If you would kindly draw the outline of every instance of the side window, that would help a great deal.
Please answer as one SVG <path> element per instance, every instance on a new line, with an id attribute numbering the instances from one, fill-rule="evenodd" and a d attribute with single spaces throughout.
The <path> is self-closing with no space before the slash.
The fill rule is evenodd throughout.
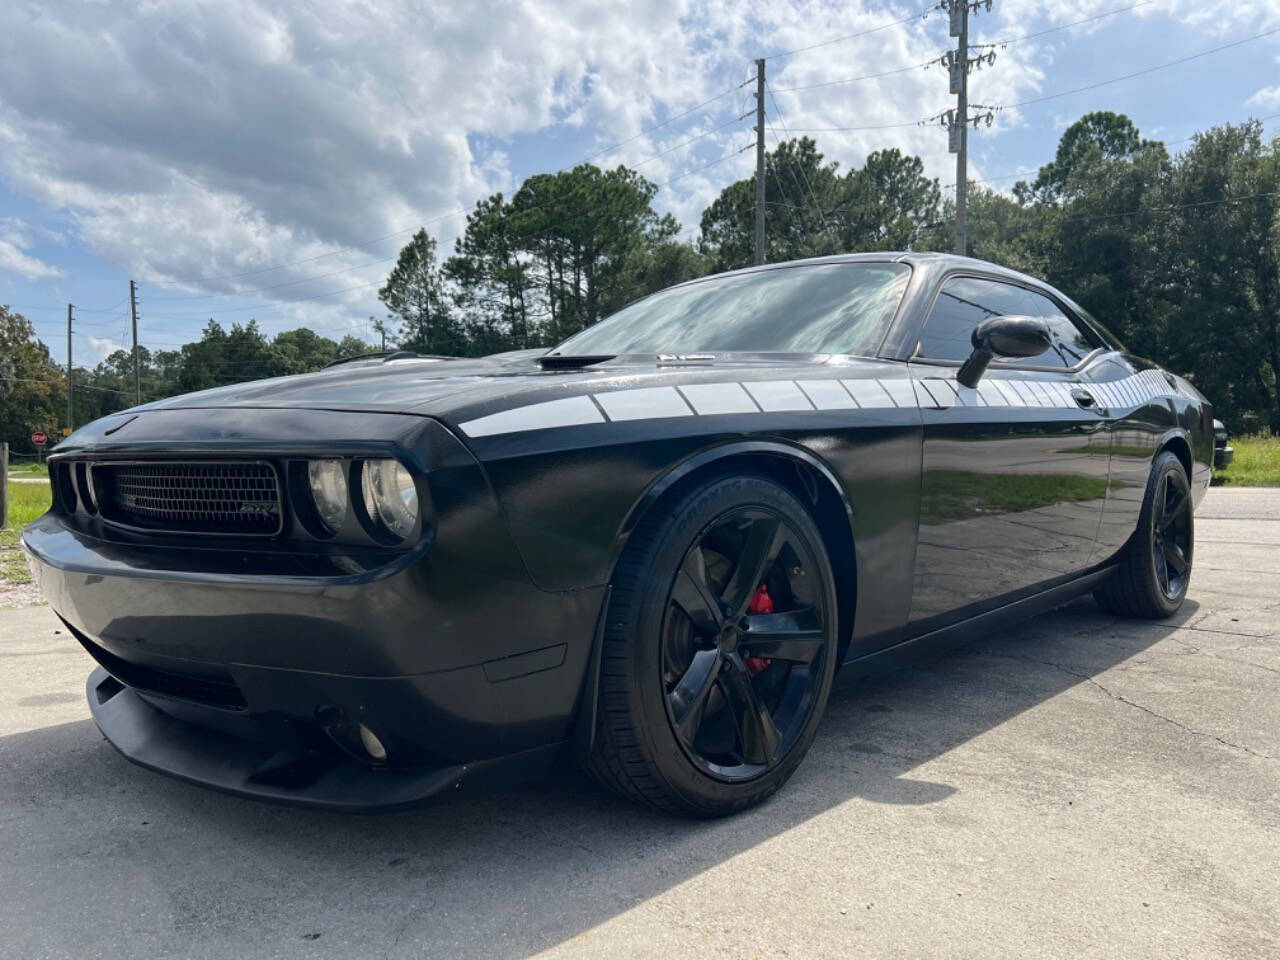
<path id="1" fill-rule="evenodd" d="M 971 335 L 975 326 L 987 317 L 1013 315 L 1032 316 L 1044 320 L 1049 326 L 1053 339 L 1052 348 L 1039 356 L 1015 361 L 996 361 L 1004 364 L 1071 367 L 1096 348 L 1090 335 L 1086 334 L 1047 297 L 1013 284 L 974 278 L 952 278 L 945 283 L 927 320 L 920 339 L 919 355 L 924 358 L 963 361 L 971 352 Z"/>

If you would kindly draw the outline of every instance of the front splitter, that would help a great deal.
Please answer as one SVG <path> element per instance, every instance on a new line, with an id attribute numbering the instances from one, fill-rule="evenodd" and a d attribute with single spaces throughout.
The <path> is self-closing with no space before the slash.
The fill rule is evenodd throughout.
<path id="1" fill-rule="evenodd" d="M 176 719 L 154 707 L 99 666 L 88 678 L 87 696 L 92 716 L 105 737 L 129 762 L 199 786 L 250 799 L 334 812 L 355 813 L 391 812 L 412 808 L 466 784 L 469 788 L 496 782 L 506 783 L 531 777 L 550 769 L 562 749 L 560 744 L 474 763 L 410 770 L 377 769 L 341 755 L 330 755 L 238 739 Z"/>

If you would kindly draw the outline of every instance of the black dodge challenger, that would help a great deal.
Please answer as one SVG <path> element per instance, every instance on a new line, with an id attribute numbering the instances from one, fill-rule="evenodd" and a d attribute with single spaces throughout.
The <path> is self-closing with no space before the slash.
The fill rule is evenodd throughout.
<path id="1" fill-rule="evenodd" d="M 395 354 L 355 360 L 309 375 L 227 387 L 140 406 L 79 429 L 50 458 L 55 504 L 22 537 L 48 602 L 100 666 L 88 680 L 88 703 L 105 736 L 131 761 L 189 781 L 241 795 L 339 810 L 399 809 L 468 782 L 535 773 L 565 759 L 581 763 L 621 794 L 674 813 L 718 816 L 758 803 L 786 782 L 813 741 L 833 684 L 941 641 L 965 638 L 1092 591 L 1107 611 L 1144 618 L 1172 615 L 1186 595 L 1193 555 L 1193 508 L 1209 487 L 1214 451 L 1213 408 L 1187 381 L 1133 356 L 1070 298 L 1036 280 L 980 261 L 941 255 L 884 253 L 771 265 L 689 282 L 640 300 L 555 348 L 466 361 Z"/>

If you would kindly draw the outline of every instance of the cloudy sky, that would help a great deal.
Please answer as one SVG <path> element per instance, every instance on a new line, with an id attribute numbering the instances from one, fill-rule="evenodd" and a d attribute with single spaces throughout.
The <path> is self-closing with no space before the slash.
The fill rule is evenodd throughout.
<path id="1" fill-rule="evenodd" d="M 65 358 L 65 303 L 77 303 L 76 362 L 94 362 L 126 340 L 128 279 L 140 284 L 140 340 L 159 349 L 192 339 L 210 315 L 227 325 L 255 318 L 268 333 L 304 324 L 330 336 L 366 332 L 369 315 L 383 314 L 375 294 L 401 244 L 422 223 L 449 248 L 476 198 L 591 157 L 598 164 L 628 163 L 662 187 L 657 202 L 693 234 L 701 210 L 723 186 L 751 171 L 749 93 L 752 58 L 766 55 L 773 98 L 766 140 L 808 130 L 828 158 L 856 166 L 873 150 L 893 146 L 919 155 L 944 186 L 955 180 L 943 129 L 913 123 L 952 105 L 942 71 L 919 66 L 948 48 L 946 15 L 903 0 L 729 2 L 725 0 L 542 0 L 436 3 L 419 0 L 332 0 L 275 4 L 250 0 L 8 0 L 0 6 L 0 298 L 30 317 L 56 357 Z M 998 0 L 970 21 L 974 41 L 1017 39 L 971 80 L 971 101 L 1010 106 L 971 140 L 971 176 L 1004 188 L 1051 157 L 1062 128 L 1090 109 L 1129 113 L 1145 135 L 1178 144 L 1206 125 L 1264 116 L 1269 134 L 1280 127 L 1280 0 L 1153 0 L 1128 9 L 1136 0 Z M 1184 63 L 1076 93 L 1070 92 L 1269 32 L 1279 31 Z"/>

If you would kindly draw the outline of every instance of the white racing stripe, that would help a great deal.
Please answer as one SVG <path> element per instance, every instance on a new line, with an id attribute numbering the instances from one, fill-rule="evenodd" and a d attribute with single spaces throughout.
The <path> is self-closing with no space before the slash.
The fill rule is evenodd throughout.
<path id="1" fill-rule="evenodd" d="M 796 382 L 816 409 L 821 410 L 857 409 L 858 404 L 838 380 L 803 380 Z"/>
<path id="2" fill-rule="evenodd" d="M 882 385 L 882 381 L 875 379 L 842 379 L 841 382 L 861 408 L 883 408 L 897 406 Z"/>
<path id="3" fill-rule="evenodd" d="M 462 428 L 471 438 L 557 427 L 563 427 L 605 422 L 605 418 L 588 396 L 576 396 L 562 399 L 537 403 L 500 412 L 463 423 Z"/>
<path id="4" fill-rule="evenodd" d="M 752 396 L 763 412 L 782 412 L 814 409 L 806 395 L 794 381 L 757 381 L 742 384 Z"/>
<path id="5" fill-rule="evenodd" d="M 1089 390 L 1103 407 L 1113 411 L 1130 409 L 1177 392 L 1159 370 L 1151 370 L 1107 383 L 1089 381 L 985 378 L 976 389 L 963 387 L 949 377 L 780 380 L 711 383 L 629 388 L 530 404 L 464 422 L 460 428 L 472 438 L 560 427 L 678 417 L 898 408 L 1009 407 L 1064 409 L 1078 408 L 1071 389 L 1078 386 Z"/>
<path id="6" fill-rule="evenodd" d="M 759 409 L 740 383 L 713 383 L 709 384 L 682 385 L 677 388 L 698 415 L 706 415 L 740 413 L 754 413 Z"/>
<path id="7" fill-rule="evenodd" d="M 638 388 L 598 394 L 593 396 L 611 421 L 622 421 L 671 417 L 693 416 L 693 412 L 677 389 L 669 387 Z"/>

